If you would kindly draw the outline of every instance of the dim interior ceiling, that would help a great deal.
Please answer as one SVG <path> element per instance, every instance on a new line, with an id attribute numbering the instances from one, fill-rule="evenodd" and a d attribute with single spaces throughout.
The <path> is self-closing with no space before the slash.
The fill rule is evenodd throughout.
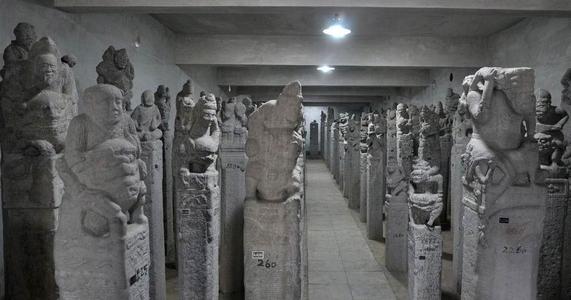
<path id="1" fill-rule="evenodd" d="M 300 79 L 307 96 L 317 102 L 369 102 L 398 94 L 407 89 L 420 88 L 430 85 L 429 70 L 436 68 L 474 68 L 487 64 L 486 38 L 515 24 L 529 16 L 545 15 L 571 16 L 571 4 L 550 0 L 481 0 L 477 1 L 469 0 L 338 0 L 334 1 L 304 0 L 208 0 L 164 0 L 146 1 L 124 0 L 54 0 L 55 5 L 65 10 L 75 12 L 125 12 L 148 13 L 176 34 L 175 62 L 190 75 L 195 65 L 216 66 L 218 85 L 233 94 L 249 94 L 260 99 L 276 97 L 281 87 L 291 80 Z M 322 34 L 324 28 L 333 23 L 335 14 L 339 16 L 343 23 L 353 31 L 348 39 L 333 41 Z M 338 69 L 329 74 L 321 74 L 315 68 L 322 64 L 333 65 Z"/>

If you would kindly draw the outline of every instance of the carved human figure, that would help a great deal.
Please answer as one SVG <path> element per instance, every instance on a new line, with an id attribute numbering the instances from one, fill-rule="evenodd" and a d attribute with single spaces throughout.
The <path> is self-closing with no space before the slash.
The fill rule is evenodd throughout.
<path id="1" fill-rule="evenodd" d="M 437 226 L 437 221 L 443 209 L 443 176 L 437 173 L 433 175 L 433 167 L 425 160 L 421 159 L 417 159 L 414 164 L 410 177 L 409 190 L 408 188 L 409 198 L 410 221 L 415 224 L 423 224 L 429 227 Z"/>
<path id="2" fill-rule="evenodd" d="M 420 113 L 420 119 L 421 125 L 419 135 L 419 146 L 418 155 L 419 159 L 426 161 L 430 167 L 429 169 L 420 168 L 416 171 L 418 172 L 422 170 L 428 172 L 423 176 L 426 178 L 439 174 L 441 158 L 439 134 L 439 123 L 440 119 L 438 113 L 426 106 L 422 106 Z"/>
<path id="3" fill-rule="evenodd" d="M 361 128 L 361 124 L 360 120 L 358 120 L 356 115 L 354 113 L 349 120 L 347 124 L 348 124 L 346 133 L 345 134 L 345 138 L 348 144 L 348 146 L 357 151 L 360 151 L 361 134 L 360 130 Z"/>
<path id="4" fill-rule="evenodd" d="M 27 58 L 32 46 L 37 39 L 34 27 L 33 25 L 26 23 L 18 23 L 13 32 L 16 38 L 16 39 L 12 41 L 10 45 L 5 49 L 3 54 L 4 66 L 0 71 L 0 77 L 7 81 L 12 75 L 16 74 L 21 70 L 19 62 L 29 59 Z"/>
<path id="5" fill-rule="evenodd" d="M 143 180 L 146 175 L 146 167 L 144 162 L 140 159 L 141 147 L 135 126 L 130 117 L 123 112 L 122 106 L 123 93 L 114 86 L 106 84 L 99 84 L 85 90 L 83 97 L 85 113 L 79 115 L 72 120 L 66 140 L 66 147 L 64 155 L 65 169 L 69 169 L 70 173 L 64 172 L 62 176 L 66 185 L 66 190 L 75 198 L 84 195 L 101 195 L 91 206 L 85 208 L 86 214 L 82 222 L 85 232 L 97 236 L 104 236 L 108 229 L 107 222 L 98 219 L 105 218 L 111 219 L 118 216 L 112 211 L 116 210 L 121 213 L 118 217 L 126 223 L 146 223 L 147 219 L 143 212 L 143 206 L 145 199 L 146 188 Z"/>
<path id="6" fill-rule="evenodd" d="M 411 133 L 411 126 L 412 125 L 408 111 L 408 106 L 405 104 L 400 103 L 397 105 L 396 114 L 396 121 L 397 131 L 399 135 Z"/>
<path id="7" fill-rule="evenodd" d="M 96 71 L 98 75 L 97 79 L 97 83 L 111 84 L 119 88 L 122 92 L 124 96 L 123 104 L 125 111 L 132 111 L 131 104 L 133 81 L 135 75 L 133 66 L 128 57 L 126 49 L 122 49 L 116 50 L 113 46 L 109 46 L 102 56 L 103 61 L 98 64 L 96 68 Z"/>
<path id="8" fill-rule="evenodd" d="M 195 103 L 192 97 L 192 89 L 191 82 L 189 79 L 183 86 L 182 90 L 177 94 L 176 101 L 176 114 L 175 125 L 176 131 L 180 132 L 184 132 L 190 130 L 191 125 L 193 116 L 193 110 Z"/>
<path id="9" fill-rule="evenodd" d="M 539 88 L 536 92 L 536 113 L 537 123 L 536 132 L 534 137 L 538 141 L 540 168 L 547 171 L 554 176 L 561 172 L 560 167 L 564 164 L 562 160 L 566 146 L 562 129 L 569 118 L 567 113 L 562 109 L 555 106 L 551 105 L 551 94 L 547 91 Z"/>
<path id="10" fill-rule="evenodd" d="M 387 126 L 385 117 L 383 112 L 379 113 L 373 113 L 371 122 L 368 127 L 368 135 L 367 142 L 368 146 L 367 150 L 373 159 L 380 159 L 383 154 L 386 150 L 386 140 Z"/>
<path id="11" fill-rule="evenodd" d="M 215 171 L 221 134 L 216 113 L 216 100 L 214 94 L 209 94 L 200 98 L 192 111 L 192 117 L 190 127 L 187 132 L 182 136 L 183 140 L 178 146 L 178 154 L 184 157 L 185 164 L 189 167 L 181 167 L 180 172 L 184 177 L 192 173 L 203 173 Z"/>
<path id="12" fill-rule="evenodd" d="M 278 202 L 284 201 L 301 189 L 301 178 L 293 176 L 298 157 L 303 147 L 303 138 L 301 132 L 303 125 L 302 101 L 301 84 L 296 81 L 285 86 L 277 100 L 271 100 L 265 103 L 249 116 L 249 134 L 246 149 L 248 160 L 246 175 L 246 198 Z"/>
<path id="13" fill-rule="evenodd" d="M 170 103 L 171 98 L 169 88 L 163 85 L 159 85 L 154 95 L 154 103 L 158 108 L 160 113 L 161 121 L 160 129 L 164 132 L 169 130 L 169 125 L 171 106 L 171 101 Z"/>
<path id="14" fill-rule="evenodd" d="M 398 199 L 404 192 L 406 195 L 408 188 L 407 177 L 403 169 L 399 165 L 395 156 L 388 156 L 387 159 L 386 175 L 387 193 L 387 197 L 386 201 L 390 203 L 394 199 Z"/>
<path id="15" fill-rule="evenodd" d="M 164 133 L 160 130 L 161 120 L 161 115 L 158 107 L 154 104 L 155 96 L 151 90 L 145 90 L 141 96 L 141 104 L 135 108 L 131 116 L 135 123 L 138 137 L 142 141 L 152 141 L 160 139 Z"/>
<path id="16" fill-rule="evenodd" d="M 231 97 L 226 101 L 222 102 L 222 106 L 221 117 L 222 120 L 221 129 L 223 133 L 227 132 L 231 132 L 237 134 L 242 134 L 246 132 L 247 118 L 246 116 L 247 112 L 247 107 L 242 103 L 237 101 L 235 97 Z"/>
<path id="17" fill-rule="evenodd" d="M 367 143 L 368 135 L 368 131 L 369 125 L 372 119 L 372 113 L 362 113 L 361 117 L 360 138 L 360 149 L 362 153 L 366 153 L 367 151 L 368 144 Z"/>
<path id="18" fill-rule="evenodd" d="M 569 68 L 564 74 L 561 80 L 561 83 L 563 87 L 562 93 L 561 100 L 562 103 L 566 103 L 567 105 L 571 105 L 571 68 Z"/>

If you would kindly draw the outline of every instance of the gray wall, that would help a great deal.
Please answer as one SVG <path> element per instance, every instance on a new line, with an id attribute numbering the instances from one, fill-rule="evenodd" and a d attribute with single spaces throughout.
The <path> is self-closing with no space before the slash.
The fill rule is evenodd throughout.
<path id="1" fill-rule="evenodd" d="M 1 0 L 0 5 L 0 46 L 3 50 L 14 37 L 12 31 L 18 22 L 28 22 L 35 26 L 38 37 L 49 36 L 54 39 L 63 54 L 72 54 L 77 57 L 78 63 L 74 69 L 80 93 L 86 88 L 96 83 L 97 75 L 95 69 L 105 49 L 110 45 L 120 48 L 126 48 L 135 70 L 133 106 L 140 104 L 140 95 L 144 90 L 149 89 L 155 90 L 158 84 L 169 85 L 173 98 L 189 77 L 187 73 L 174 64 L 174 44 L 175 34 L 151 17 L 147 15 L 135 14 L 70 14 L 51 8 L 51 1 L 33 0 Z M 223 94 L 214 84 L 214 77 L 210 76 L 203 67 L 193 78 L 194 87 L 196 91 L 205 90 L 211 91 L 218 95 Z M 135 42 L 139 36 L 141 43 L 139 48 L 135 47 Z"/>

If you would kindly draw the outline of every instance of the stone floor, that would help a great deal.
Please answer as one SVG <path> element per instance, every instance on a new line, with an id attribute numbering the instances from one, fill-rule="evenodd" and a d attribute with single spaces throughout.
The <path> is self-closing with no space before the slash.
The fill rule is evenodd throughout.
<path id="1" fill-rule="evenodd" d="M 402 285 L 395 279 L 392 284 L 387 276 L 388 272 L 371 251 L 363 232 L 357 214 L 348 208 L 346 202 L 322 160 L 308 160 L 306 166 L 306 189 L 308 228 L 309 274 L 309 300 L 331 300 L 398 299 L 395 294 L 402 294 Z"/>
<path id="2" fill-rule="evenodd" d="M 379 300 L 407 300 L 406 274 L 392 274 L 385 269 L 384 262 L 385 243 L 366 239 L 365 224 L 359 221 L 359 212 L 347 208 L 347 201 L 342 194 L 322 160 L 307 160 L 306 167 L 306 187 L 308 234 L 309 267 L 309 300 L 360 300 L 364 299 Z M 443 293 L 442 300 L 457 299 L 452 293 L 451 268 L 451 238 L 450 231 L 443 232 L 444 244 L 442 284 Z M 167 300 L 177 300 L 176 283 L 176 270 L 167 269 Z"/>

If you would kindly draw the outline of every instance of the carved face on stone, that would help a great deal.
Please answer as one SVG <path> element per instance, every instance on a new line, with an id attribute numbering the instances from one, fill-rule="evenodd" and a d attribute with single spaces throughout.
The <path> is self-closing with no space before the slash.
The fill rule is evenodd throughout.
<path id="1" fill-rule="evenodd" d="M 144 91 L 141 97 L 141 102 L 144 106 L 149 107 L 153 106 L 154 104 L 154 95 L 151 90 L 148 90 Z"/>
<path id="2" fill-rule="evenodd" d="M 37 39 L 34 27 L 30 24 L 26 23 L 19 23 L 14 30 L 14 33 L 16 38 L 16 42 L 20 45 L 24 47 L 29 50 L 30 49 L 32 45 Z"/>
<path id="3" fill-rule="evenodd" d="M 407 114 L 407 110 L 408 108 L 406 104 L 402 104 L 402 103 L 397 105 L 397 109 L 396 109 L 398 114 L 403 117 Z"/>
<path id="4" fill-rule="evenodd" d="M 208 94 L 210 95 L 205 96 L 203 101 L 202 98 L 199 102 L 200 106 L 194 107 L 200 109 L 201 110 L 197 113 L 200 113 L 200 120 L 202 124 L 206 125 L 217 121 L 216 110 L 217 107 L 216 103 L 216 99 L 214 95 L 212 94 Z"/>
<path id="5" fill-rule="evenodd" d="M 423 106 L 420 113 L 420 121 L 421 123 L 420 134 L 426 136 L 434 135 L 439 133 L 438 122 L 438 116 L 436 113 L 426 106 Z"/>
<path id="6" fill-rule="evenodd" d="M 542 154 L 545 153 L 551 153 L 556 149 L 556 145 L 553 141 L 553 137 L 550 135 L 542 133 L 536 133 L 534 137 L 537 140 L 539 152 Z"/>
<path id="7" fill-rule="evenodd" d="M 36 57 L 34 63 L 34 67 L 36 79 L 41 83 L 50 86 L 57 80 L 58 66 L 58 59 L 54 55 L 50 54 L 45 54 Z"/>
<path id="8" fill-rule="evenodd" d="M 115 53 L 114 60 L 115 66 L 119 69 L 125 69 L 127 66 L 129 62 L 129 61 L 126 49 L 120 49 Z"/>
<path id="9" fill-rule="evenodd" d="M 92 120 L 96 124 L 105 129 L 110 129 L 121 122 L 123 109 L 122 106 L 123 96 L 121 90 L 120 90 L 114 86 L 106 84 L 102 84 L 86 89 L 84 93 L 84 97 L 86 105 L 86 113 Z"/>
<path id="10" fill-rule="evenodd" d="M 549 111 L 551 107 L 551 95 L 548 91 L 541 89 L 539 89 L 537 93 L 536 108 L 536 115 L 538 119 L 540 119 L 544 117 Z"/>

